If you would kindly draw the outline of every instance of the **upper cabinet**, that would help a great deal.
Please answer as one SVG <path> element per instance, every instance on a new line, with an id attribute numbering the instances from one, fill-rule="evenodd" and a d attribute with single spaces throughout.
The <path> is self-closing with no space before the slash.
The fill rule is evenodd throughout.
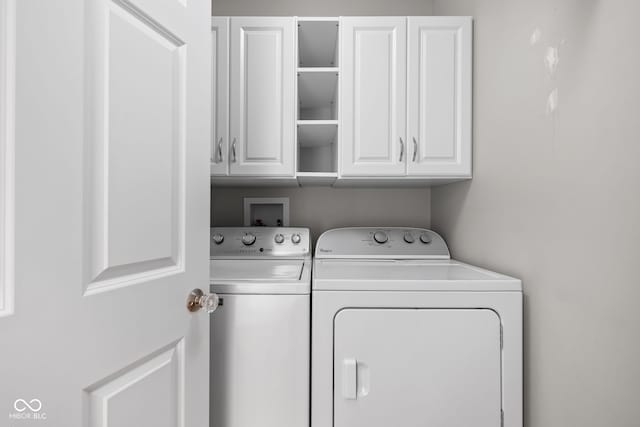
<path id="1" fill-rule="evenodd" d="M 219 131 L 214 142 L 212 173 L 221 175 L 267 177 L 294 177 L 295 139 L 295 17 L 234 17 L 229 20 L 229 65 L 227 78 L 222 71 L 224 58 L 213 59 L 214 69 L 218 69 L 214 86 L 217 95 L 214 121 L 214 133 Z M 224 18 L 213 18 L 213 33 L 222 33 L 225 25 Z M 224 109 L 228 110 L 228 136 L 223 123 L 227 118 L 220 112 Z M 223 52 L 222 41 L 218 41 L 217 52 Z M 227 100 L 224 86 L 228 82 L 229 91 Z"/>
<path id="2" fill-rule="evenodd" d="M 213 17 L 212 22 L 212 30 L 211 34 L 212 40 L 212 119 L 211 164 L 210 171 L 212 175 L 229 175 L 229 169 L 229 55 L 229 18 L 223 18 Z"/>
<path id="3" fill-rule="evenodd" d="M 341 56 L 342 60 L 341 91 L 342 144 L 341 176 L 376 180 L 383 176 L 413 179 L 427 178 L 436 179 L 471 177 L 471 19 L 466 17 L 349 17 L 342 20 Z"/>
<path id="4" fill-rule="evenodd" d="M 406 169 L 406 52 L 406 17 L 349 17 L 341 19 L 341 42 L 340 46 L 341 76 L 340 108 L 341 126 L 341 175 L 346 176 L 404 176 Z"/>
<path id="5" fill-rule="evenodd" d="M 356 17 L 322 18 L 268 17 L 216 18 L 212 20 L 213 77 L 213 99 L 211 171 L 213 184 L 236 185 L 298 185 L 430 185 L 471 178 L 472 154 L 471 128 L 472 116 L 472 19 L 468 17 Z"/>
<path id="6" fill-rule="evenodd" d="M 408 106 L 408 122 L 407 135 L 409 139 L 408 176 L 452 177 L 471 178 L 471 167 L 472 49 L 472 28 L 471 17 L 408 17 L 408 82 L 407 86 Z"/>

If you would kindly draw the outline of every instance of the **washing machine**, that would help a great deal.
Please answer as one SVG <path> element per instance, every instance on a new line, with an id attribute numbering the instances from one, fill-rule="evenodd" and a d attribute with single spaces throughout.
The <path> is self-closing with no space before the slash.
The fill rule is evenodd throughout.
<path id="1" fill-rule="evenodd" d="M 311 260 L 309 229 L 293 228 L 242 227 L 238 228 L 212 228 L 210 248 L 210 290 L 220 296 L 218 309 L 211 315 L 210 427 L 309 427 L 310 294 Z"/>
<path id="2" fill-rule="evenodd" d="M 315 252 L 312 286 L 312 383 L 311 427 L 428 427 L 522 427 L 522 289 L 520 280 L 453 260 L 444 240 L 433 231 L 417 228 L 345 228 L 327 231 L 318 239 Z"/>

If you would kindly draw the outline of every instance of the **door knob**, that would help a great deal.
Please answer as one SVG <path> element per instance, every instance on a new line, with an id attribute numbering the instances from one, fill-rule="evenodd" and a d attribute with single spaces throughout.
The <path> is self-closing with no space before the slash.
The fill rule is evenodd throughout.
<path id="1" fill-rule="evenodd" d="M 206 312 L 210 314 L 216 310 L 219 304 L 219 299 L 218 295 L 214 293 L 206 294 L 200 289 L 195 289 L 190 292 L 187 301 L 187 309 L 191 312 L 196 312 L 203 308 Z"/>

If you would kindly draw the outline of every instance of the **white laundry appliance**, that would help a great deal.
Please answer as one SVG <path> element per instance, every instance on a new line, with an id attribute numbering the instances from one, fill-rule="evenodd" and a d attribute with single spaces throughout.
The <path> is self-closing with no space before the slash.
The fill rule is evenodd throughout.
<path id="1" fill-rule="evenodd" d="M 246 227 L 242 228 L 211 228 L 210 290 L 220 297 L 219 307 L 211 316 L 211 394 L 210 427 L 304 427 L 309 425 L 310 295 L 311 259 L 309 230 L 304 228 L 289 228 Z"/>
<path id="2" fill-rule="evenodd" d="M 428 427 L 522 427 L 522 293 L 520 280 L 452 260 L 446 242 L 433 231 L 415 228 L 346 228 L 328 231 L 320 236 L 316 246 L 312 288 L 312 389 L 311 427 Z"/>

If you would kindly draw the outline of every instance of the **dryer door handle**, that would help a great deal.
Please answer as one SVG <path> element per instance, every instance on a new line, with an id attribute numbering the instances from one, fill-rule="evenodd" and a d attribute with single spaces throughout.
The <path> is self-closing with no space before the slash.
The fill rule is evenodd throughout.
<path id="1" fill-rule="evenodd" d="M 357 399 L 357 361 L 354 359 L 344 359 L 342 365 L 342 390 L 343 398 L 349 400 L 353 400 Z"/>

